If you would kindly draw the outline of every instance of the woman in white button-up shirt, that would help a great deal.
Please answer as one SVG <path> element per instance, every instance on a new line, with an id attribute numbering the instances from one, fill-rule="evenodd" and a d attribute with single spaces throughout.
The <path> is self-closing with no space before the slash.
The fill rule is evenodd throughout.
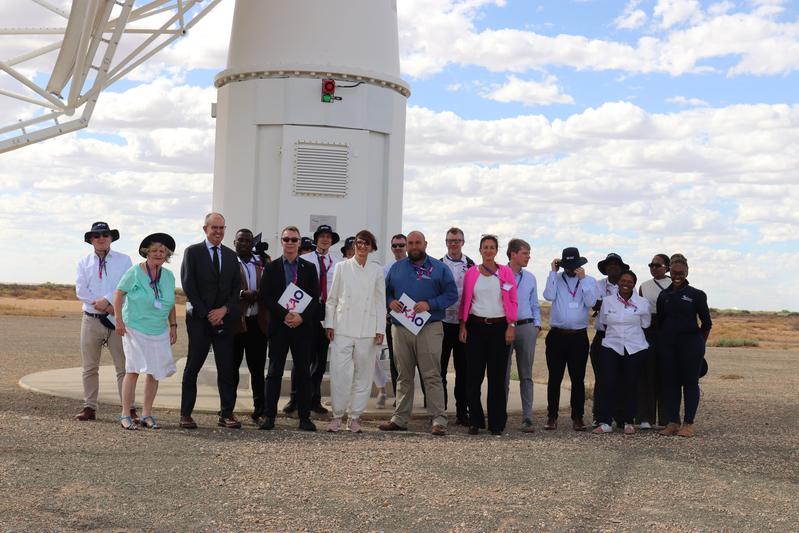
<path id="1" fill-rule="evenodd" d="M 327 431 L 334 432 L 340 431 L 342 418 L 349 406 L 348 429 L 352 432 L 361 432 L 360 416 L 366 407 L 371 391 L 375 352 L 382 343 L 385 329 L 386 313 L 385 284 L 382 267 L 368 261 L 369 253 L 377 250 L 376 239 L 370 231 L 362 230 L 355 236 L 355 256 L 336 265 L 331 288 L 328 294 L 324 326 L 331 344 L 330 360 L 332 418 Z"/>
<path id="2" fill-rule="evenodd" d="M 618 294 L 612 297 L 603 298 L 598 318 L 606 332 L 601 344 L 600 355 L 600 364 L 603 385 L 598 416 L 599 426 L 592 432 L 598 434 L 608 433 L 612 431 L 611 423 L 618 390 L 623 391 L 623 403 L 624 433 L 629 435 L 635 432 L 633 423 L 637 406 L 637 390 L 639 366 L 648 347 L 643 329 L 650 326 L 651 316 L 649 302 L 634 292 L 637 276 L 629 270 L 621 274 L 618 284 Z"/>

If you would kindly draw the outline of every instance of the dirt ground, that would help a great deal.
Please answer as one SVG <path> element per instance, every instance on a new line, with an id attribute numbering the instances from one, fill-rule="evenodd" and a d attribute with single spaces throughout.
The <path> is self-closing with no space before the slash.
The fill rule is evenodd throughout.
<path id="1" fill-rule="evenodd" d="M 554 432 L 518 433 L 519 417 L 511 417 L 506 435 L 469 437 L 464 428 L 454 427 L 445 439 L 429 436 L 425 420 L 415 420 L 407 434 L 383 434 L 369 421 L 362 435 L 299 433 L 294 420 L 278 419 L 278 431 L 262 432 L 249 425 L 240 431 L 217 429 L 210 414 L 196 417 L 202 428 L 194 432 L 177 429 L 177 411 L 156 412 L 165 429 L 154 431 L 125 432 L 115 423 L 116 406 L 101 405 L 98 422 L 80 423 L 69 420 L 80 407 L 79 402 L 27 392 L 16 386 L 20 376 L 40 370 L 79 365 L 79 315 L 54 303 L 48 316 L 0 313 L 0 531 L 64 531 L 68 530 L 263 531 L 305 530 L 406 531 L 448 530 L 665 531 L 795 531 L 799 518 L 799 440 L 795 425 L 799 409 L 799 349 L 712 348 L 707 352 L 712 372 L 702 380 L 702 396 L 695 439 L 666 438 L 642 431 L 632 437 L 579 434 L 566 427 L 569 413 L 561 413 L 562 428 Z M 539 354 L 534 365 L 537 379 L 545 377 L 545 362 Z M 186 354 L 184 331 L 174 355 Z M 545 413 L 535 412 L 535 425 L 540 429 Z"/>

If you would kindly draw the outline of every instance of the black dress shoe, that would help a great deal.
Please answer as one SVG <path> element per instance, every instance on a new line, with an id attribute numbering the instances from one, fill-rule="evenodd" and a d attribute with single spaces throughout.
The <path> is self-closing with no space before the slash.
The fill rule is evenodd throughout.
<path id="1" fill-rule="evenodd" d="M 329 410 L 323 406 L 319 403 L 315 405 L 310 409 L 314 412 L 319 415 L 325 415 L 329 413 Z"/>
<path id="2" fill-rule="evenodd" d="M 258 427 L 261 430 L 270 430 L 274 429 L 275 423 L 275 419 L 271 417 L 263 417 L 262 421 L 261 422 Z"/>
<path id="3" fill-rule="evenodd" d="M 472 435 L 476 435 L 479 434 L 479 428 L 476 426 L 470 426 L 468 432 L 468 434 Z"/>
<path id="4" fill-rule="evenodd" d="M 465 416 L 461 416 L 463 417 L 457 417 L 456 420 L 456 425 L 468 427 L 470 424 L 469 418 Z"/>
<path id="5" fill-rule="evenodd" d="M 292 401 L 290 400 L 282 409 L 282 411 L 286 414 L 291 414 L 297 411 L 297 409 L 296 404 Z"/>
<path id="6" fill-rule="evenodd" d="M 499 430 L 491 430 L 491 434 L 495 436 L 501 436 L 503 433 L 503 431 Z"/>
<path id="7" fill-rule="evenodd" d="M 310 419 L 306 418 L 302 418 L 299 423 L 298 428 L 303 431 L 315 432 L 317 429 L 314 423 Z"/>

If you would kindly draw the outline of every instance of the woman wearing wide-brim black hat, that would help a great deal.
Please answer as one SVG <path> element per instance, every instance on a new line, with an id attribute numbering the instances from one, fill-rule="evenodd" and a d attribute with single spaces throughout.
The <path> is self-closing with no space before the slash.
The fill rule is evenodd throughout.
<path id="1" fill-rule="evenodd" d="M 175 278 L 171 271 L 163 267 L 175 251 L 175 240 L 167 233 L 153 233 L 144 238 L 139 247 L 139 254 L 146 260 L 133 266 L 124 274 L 117 287 L 114 298 L 114 308 L 117 319 L 116 332 L 122 337 L 126 360 L 126 373 L 122 387 L 122 413 L 119 419 L 123 428 L 129 430 L 139 429 L 128 414 L 132 403 L 139 374 L 146 374 L 142 416 L 140 421 L 141 427 L 153 429 L 160 428 L 152 414 L 152 408 L 159 381 L 176 373 L 176 368 L 170 347 L 177 341 L 177 325 L 175 307 Z"/>
<path id="2" fill-rule="evenodd" d="M 656 304 L 658 320 L 659 340 L 658 346 L 664 378 L 665 398 L 670 422 L 659 434 L 667 436 L 678 435 L 684 437 L 693 437 L 695 433 L 694 422 L 700 399 L 699 379 L 706 366 L 704 359 L 706 342 L 712 325 L 706 293 L 688 284 L 688 264 L 684 256 L 675 256 L 670 259 L 671 286 L 660 293 Z M 684 399 L 684 418 L 680 426 L 680 401 Z"/>

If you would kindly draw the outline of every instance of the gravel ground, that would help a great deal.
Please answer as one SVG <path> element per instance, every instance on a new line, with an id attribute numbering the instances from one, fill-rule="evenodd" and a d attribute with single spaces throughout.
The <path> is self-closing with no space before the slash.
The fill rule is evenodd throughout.
<path id="1" fill-rule="evenodd" d="M 262 432 L 249 425 L 239 432 L 215 428 L 213 416 L 199 415 L 200 431 L 176 429 L 177 412 L 157 412 L 166 427 L 160 431 L 124 432 L 114 420 L 115 406 L 101 406 L 98 422 L 78 423 L 68 419 L 80 406 L 74 401 L 30 393 L 18 388 L 15 382 L 28 372 L 79 365 L 78 317 L 50 318 L 0 316 L 0 531 L 102 530 L 238 531 L 309 530 L 402 531 L 437 530 L 596 530 L 795 531 L 799 516 L 799 441 L 794 424 L 799 413 L 799 352 L 793 350 L 711 349 L 711 375 L 703 380 L 703 396 L 695 439 L 666 438 L 640 432 L 630 439 L 618 434 L 598 437 L 562 429 L 525 435 L 512 430 L 502 437 L 469 437 L 461 427 L 444 439 L 427 435 L 425 421 L 415 419 L 408 434 L 386 434 L 376 431 L 376 422 L 367 422 L 364 435 L 304 434 L 294 430 L 296 420 L 278 419 L 278 431 Z M 508 425 L 513 429 L 521 422 L 513 416 Z M 535 412 L 539 428 L 545 413 Z M 183 338 L 175 353 L 186 351 Z"/>

